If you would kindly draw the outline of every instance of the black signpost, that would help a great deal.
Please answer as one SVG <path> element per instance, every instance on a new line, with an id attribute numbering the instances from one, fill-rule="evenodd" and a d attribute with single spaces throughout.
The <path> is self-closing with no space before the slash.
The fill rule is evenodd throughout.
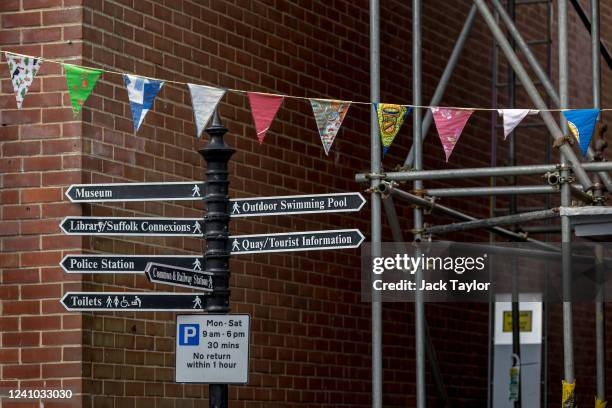
<path id="1" fill-rule="evenodd" d="M 192 311 L 201 311 L 205 310 L 207 301 L 209 295 L 204 293 L 144 292 L 67 292 L 61 300 L 61 302 L 68 311 Z"/>
<path id="2" fill-rule="evenodd" d="M 206 174 L 206 181 L 207 185 L 205 197 L 207 212 L 204 219 L 206 246 L 204 257 L 207 271 L 213 275 L 213 281 L 214 291 L 207 304 L 207 311 L 214 313 L 227 314 L 230 310 L 230 296 L 229 281 L 230 277 L 229 262 L 230 257 L 229 242 L 229 224 L 230 218 L 229 201 L 228 161 L 236 151 L 225 143 L 224 136 L 228 130 L 222 124 L 217 110 L 215 110 L 210 127 L 205 130 L 210 136 L 208 144 L 199 151 L 207 163 Z M 228 408 L 228 384 L 209 384 L 209 408 Z"/>
<path id="3" fill-rule="evenodd" d="M 228 163 L 235 150 L 225 143 L 224 136 L 227 131 L 215 110 L 211 125 L 206 130 L 211 139 L 199 152 L 207 162 L 205 182 L 90 184 L 71 185 L 65 195 L 73 202 L 140 201 L 171 200 L 204 200 L 207 211 L 203 218 L 85 217 L 66 217 L 59 226 L 68 235 L 173 236 L 198 237 L 206 239 L 206 248 L 203 255 L 99 255 L 81 254 L 65 255 L 60 264 L 66 273 L 140 273 L 145 271 L 150 281 L 196 289 L 200 293 L 145 292 L 68 292 L 60 301 L 70 311 L 205 311 L 217 314 L 230 313 L 229 262 L 230 254 L 243 254 L 354 248 L 359 247 L 365 238 L 358 229 L 349 229 L 251 235 L 229 236 L 229 217 L 241 217 L 346 212 L 359 211 L 366 202 L 360 193 L 342 193 L 229 199 Z M 228 383 L 209 383 L 209 407 L 214 408 L 228 408 Z"/>
<path id="4" fill-rule="evenodd" d="M 200 182 L 162 182 L 158 183 L 124 183 L 102 184 L 82 184 L 72 185 L 64 192 L 71 202 L 100 202 L 123 201 L 147 201 L 170 200 L 201 200 L 205 189 L 205 184 Z"/>
<path id="5" fill-rule="evenodd" d="M 179 255 L 173 256 L 161 255 L 103 255 L 76 254 L 65 256 L 59 264 L 66 273 L 143 273 L 148 263 L 153 262 L 198 271 L 202 271 L 204 262 L 202 256 L 186 255 Z"/>
<path id="6" fill-rule="evenodd" d="M 106 235 L 169 236 L 188 236 L 201 237 L 203 232 L 202 224 L 202 220 L 195 218 L 160 218 L 147 217 L 143 218 L 133 217 L 66 217 L 59 226 L 67 235 Z"/>
<path id="7" fill-rule="evenodd" d="M 191 288 L 209 292 L 213 292 L 213 287 L 212 274 L 207 272 L 198 271 L 190 269 L 177 267 L 176 266 L 160 264 L 151 262 L 147 264 L 145 271 L 148 279 L 154 283 L 161 283 L 176 286 Z"/>

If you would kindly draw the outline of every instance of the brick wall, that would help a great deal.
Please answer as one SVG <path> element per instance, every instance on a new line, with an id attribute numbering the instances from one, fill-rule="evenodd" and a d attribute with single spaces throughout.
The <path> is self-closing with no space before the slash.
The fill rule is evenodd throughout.
<path id="1" fill-rule="evenodd" d="M 64 185 L 81 181 L 82 124 L 70 112 L 63 73 L 58 65 L 44 63 L 30 90 L 21 111 L 16 110 L 14 96 L 3 57 L 0 103 L 1 115 L 0 139 L 1 207 L 0 233 L 2 249 L 0 255 L 1 282 L 0 329 L 0 364 L 1 368 L 0 385 L 3 394 L 10 388 L 69 388 L 80 394 L 82 379 L 82 316 L 65 312 L 57 300 L 64 291 L 80 289 L 79 277 L 66 277 L 57 266 L 66 250 L 81 248 L 81 238 L 62 236 L 57 227 L 61 216 L 81 214 L 81 209 L 66 202 L 63 193 Z M 78 1 L 8 1 L 0 3 L 1 48 L 31 55 L 43 55 L 49 58 L 80 58 L 82 51 L 81 7 Z M 68 403 L 51 402 L 45 406 L 81 406 L 79 396 Z M 20 406 L 3 401 L 3 406 Z"/>
<path id="2" fill-rule="evenodd" d="M 71 402 L 74 407 L 202 407 L 207 386 L 174 384 L 174 313 L 65 313 L 57 299 L 68 290 L 168 290 L 135 275 L 66 275 L 57 265 L 63 255 L 74 252 L 157 254 L 197 253 L 202 250 L 201 241 L 187 238 L 73 237 L 61 235 L 58 222 L 67 215 L 194 217 L 202 213 L 202 205 L 185 202 L 114 203 L 106 205 L 70 205 L 62 191 L 71 183 L 200 180 L 204 171 L 196 140 L 189 95 L 184 86 L 166 82 L 138 133 L 134 135 L 127 95 L 120 75 L 104 74 L 79 117 L 72 117 L 63 74 L 56 64 L 44 63 L 20 112 L 16 110 L 6 68 L 2 68 L 0 168 L 2 172 L 2 261 L 1 366 L 0 388 L 69 387 L 83 395 Z M 247 90 L 365 101 L 369 99 L 368 11 L 366 2 L 283 1 L 11 0 L 0 4 L 0 45 L 4 49 L 140 75 Z M 229 389 L 234 406 L 369 406 L 370 383 L 370 306 L 360 302 L 359 250 L 234 257 L 232 264 L 232 310 L 253 315 L 250 385 Z M 352 191 L 364 189 L 353 182 L 354 172 L 369 169 L 369 110 L 353 104 L 328 158 L 323 153 L 309 104 L 306 100 L 286 99 L 262 146 L 257 143 L 246 96 L 229 92 L 220 105 L 229 143 L 237 149 L 230 167 L 232 197 Z M 453 406 L 483 406 L 486 399 L 487 305 L 428 305 L 426 314 Z M 414 330 L 411 305 L 384 305 L 385 406 L 414 405 Z M 410 2 L 381 1 L 382 101 L 411 101 Z M 490 33 L 479 16 L 443 102 L 447 106 L 490 106 Z M 424 4 L 424 102 L 429 100 L 470 5 L 434 0 Z M 432 168 L 487 166 L 490 162 L 491 114 L 475 112 L 449 164 L 442 163 L 443 154 L 433 127 L 425 144 L 425 167 Z M 358 227 L 367 235 L 369 212 L 355 215 L 271 217 L 232 221 L 231 233 L 240 234 Z M 578 389 L 580 402 L 592 399 L 592 316 L 585 309 L 578 332 L 577 362 L 582 362 Z M 589 104 L 587 58 L 574 59 L 572 90 L 577 104 Z M 535 132 L 519 144 L 519 162 L 542 162 L 546 133 Z M 411 123 L 404 127 L 383 164 L 388 169 L 402 163 L 411 141 Z M 558 401 L 560 377 L 559 336 L 552 336 L 551 401 Z M 451 199 L 443 202 L 481 216 L 488 214 L 488 198 L 471 200 Z M 574 51 L 588 42 L 576 20 L 572 19 Z M 530 39 L 541 35 L 530 22 L 540 14 L 520 20 Z M 410 228 L 411 207 L 398 207 L 405 231 Z M 456 235 L 462 240 L 487 239 L 484 234 Z M 432 378 L 427 378 L 431 405 L 436 402 Z M 499 163 L 505 155 L 505 145 L 500 140 Z M 484 179 L 460 183 L 487 185 Z M 533 199 L 520 202 L 529 205 L 542 202 Z M 532 106 L 520 95 L 522 106 Z M 604 74 L 604 88 L 611 80 Z M 602 101 L 610 103 L 609 91 Z M 429 216 L 427 222 L 442 221 Z"/>

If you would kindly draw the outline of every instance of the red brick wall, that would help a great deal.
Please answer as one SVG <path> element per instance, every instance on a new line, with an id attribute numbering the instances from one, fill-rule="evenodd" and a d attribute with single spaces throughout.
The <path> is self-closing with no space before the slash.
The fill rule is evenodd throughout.
<path id="1" fill-rule="evenodd" d="M 50 388 L 69 388 L 80 394 L 82 378 L 82 315 L 65 313 L 58 299 L 64 291 L 80 289 L 79 276 L 68 278 L 57 266 L 66 250 L 81 248 L 81 238 L 62 236 L 57 226 L 61 216 L 81 214 L 81 209 L 66 202 L 63 193 L 64 185 L 81 181 L 82 124 L 70 112 L 63 73 L 57 64 L 44 64 L 30 89 L 21 111 L 15 110 L 15 99 L 3 57 L 0 103 L 0 151 L 1 195 L 0 242 L 1 297 L 0 314 L 0 388 L 5 395 L 7 389 Z M 49 58 L 80 58 L 82 51 L 81 8 L 78 1 L 7 1 L 0 3 L 0 44 L 2 48 L 31 55 L 43 55 Z M 81 406 L 78 396 L 69 403 L 52 402 L 45 406 Z M 18 406 L 3 400 L 3 406 Z"/>
<path id="2" fill-rule="evenodd" d="M 67 290 L 169 290 L 148 283 L 144 276 L 65 275 L 57 265 L 63 254 L 84 251 L 148 254 L 175 254 L 201 251 L 201 241 L 186 238 L 72 237 L 61 235 L 58 221 L 69 215 L 190 217 L 201 215 L 201 206 L 182 202 L 127 203 L 82 206 L 68 203 L 62 193 L 67 184 L 79 183 L 193 180 L 203 177 L 203 162 L 196 150 L 204 145 L 196 140 L 189 95 L 184 86 L 166 82 L 138 133 L 134 135 L 126 92 L 120 75 L 105 74 L 96 86 L 81 116 L 73 119 L 62 73 L 57 65 L 45 62 L 20 112 L 16 110 L 7 71 L 2 67 L 2 115 L 0 168 L 2 172 L 2 261 L 1 366 L 0 388 L 65 386 L 85 395 L 73 405 L 86 407 L 201 406 L 208 387 L 173 383 L 174 313 L 65 313 L 57 300 Z M 368 11 L 366 2 L 279 1 L 83 0 L 10 0 L 0 4 L 0 43 L 2 49 L 72 61 L 102 68 L 173 80 L 249 90 L 364 101 L 369 100 Z M 342 251 L 243 256 L 232 260 L 232 311 L 250 313 L 254 319 L 250 385 L 230 388 L 234 406 L 369 406 L 370 385 L 370 306 L 359 301 L 359 251 Z M 309 104 L 306 100 L 286 99 L 263 145 L 257 143 L 246 96 L 229 92 L 220 105 L 229 143 L 237 149 L 230 167 L 232 197 L 363 190 L 353 182 L 354 173 L 369 169 L 369 112 L 365 107 L 353 104 L 328 158 L 323 153 Z M 453 406 L 483 406 L 486 399 L 487 305 L 428 305 L 427 317 Z M 414 345 L 412 305 L 384 305 L 385 406 L 414 405 Z M 382 1 L 381 52 L 382 101 L 411 101 L 410 2 Z M 443 103 L 450 106 L 490 106 L 490 33 L 479 16 Z M 428 102 L 470 5 L 434 0 L 424 4 L 424 101 Z M 425 145 L 426 168 L 487 166 L 490 161 L 490 113 L 474 113 L 449 164 L 442 163 L 442 151 L 433 126 Z M 274 217 L 232 221 L 231 232 L 240 234 L 356 227 L 368 235 L 369 212 L 354 215 Z M 587 309 L 580 319 L 577 354 L 580 402 L 592 399 L 592 320 Z M 573 60 L 572 104 L 589 104 L 587 57 Z M 532 133 L 519 142 L 519 162 L 542 162 L 546 133 Z M 411 123 L 405 126 L 383 164 L 388 170 L 402 163 L 411 141 Z M 452 199 L 442 201 L 480 216 L 488 214 L 488 198 L 470 200 Z M 551 401 L 558 402 L 560 375 L 558 347 L 552 346 Z M 574 18 L 573 54 L 587 41 Z M 398 206 L 407 238 L 412 208 Z M 541 35 L 530 22 L 531 14 L 521 22 L 533 38 Z M 487 185 L 485 179 L 430 185 Z M 431 405 L 436 402 L 432 378 L 427 377 Z M 464 240 L 487 238 L 481 234 L 455 236 Z M 428 215 L 428 223 L 443 221 Z M 506 146 L 500 141 L 500 158 Z M 532 106 L 522 96 L 522 106 Z"/>

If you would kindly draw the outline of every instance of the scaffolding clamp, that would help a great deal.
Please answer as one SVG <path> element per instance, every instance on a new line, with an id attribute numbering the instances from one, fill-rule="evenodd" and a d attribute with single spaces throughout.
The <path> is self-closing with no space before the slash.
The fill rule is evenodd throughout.
<path id="1" fill-rule="evenodd" d="M 415 171 L 416 169 L 407 165 L 400 166 L 402 165 L 397 164 L 394 169 L 395 172 L 406 172 Z"/>
<path id="2" fill-rule="evenodd" d="M 414 228 L 410 230 L 410 233 L 414 235 L 422 235 L 422 236 L 426 234 L 427 230 L 424 228 Z"/>
<path id="3" fill-rule="evenodd" d="M 383 179 L 387 176 L 386 173 L 365 173 L 364 175 L 366 179 L 371 180 L 378 180 Z"/>
<path id="4" fill-rule="evenodd" d="M 564 136 L 557 138 L 553 143 L 553 148 L 558 149 L 564 144 L 568 144 L 571 146 L 575 144 L 575 140 L 573 136 L 568 135 L 564 135 Z"/>
<path id="5" fill-rule="evenodd" d="M 547 172 L 542 176 L 547 183 L 548 184 L 555 187 L 559 188 L 560 183 L 560 179 L 561 179 L 559 171 L 555 171 L 553 172 Z"/>
<path id="6" fill-rule="evenodd" d="M 560 175 L 558 184 L 563 184 L 567 183 L 571 184 L 577 181 L 575 177 L 570 175 L 570 176 L 565 177 L 561 176 Z"/>
<path id="7" fill-rule="evenodd" d="M 423 198 L 427 198 L 431 205 L 429 206 L 425 206 L 424 210 L 423 208 L 423 212 L 425 215 L 429 215 L 433 212 L 436 205 L 436 201 L 437 197 L 424 196 Z"/>

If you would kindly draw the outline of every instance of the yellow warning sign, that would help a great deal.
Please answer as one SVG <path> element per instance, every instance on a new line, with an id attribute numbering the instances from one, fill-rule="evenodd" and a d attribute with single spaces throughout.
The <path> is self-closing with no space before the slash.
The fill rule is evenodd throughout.
<path id="1" fill-rule="evenodd" d="M 531 310 L 527 311 L 520 311 L 519 318 L 519 324 L 520 332 L 532 332 L 532 314 L 533 314 Z M 512 311 L 503 311 L 503 332 L 512 332 Z"/>

